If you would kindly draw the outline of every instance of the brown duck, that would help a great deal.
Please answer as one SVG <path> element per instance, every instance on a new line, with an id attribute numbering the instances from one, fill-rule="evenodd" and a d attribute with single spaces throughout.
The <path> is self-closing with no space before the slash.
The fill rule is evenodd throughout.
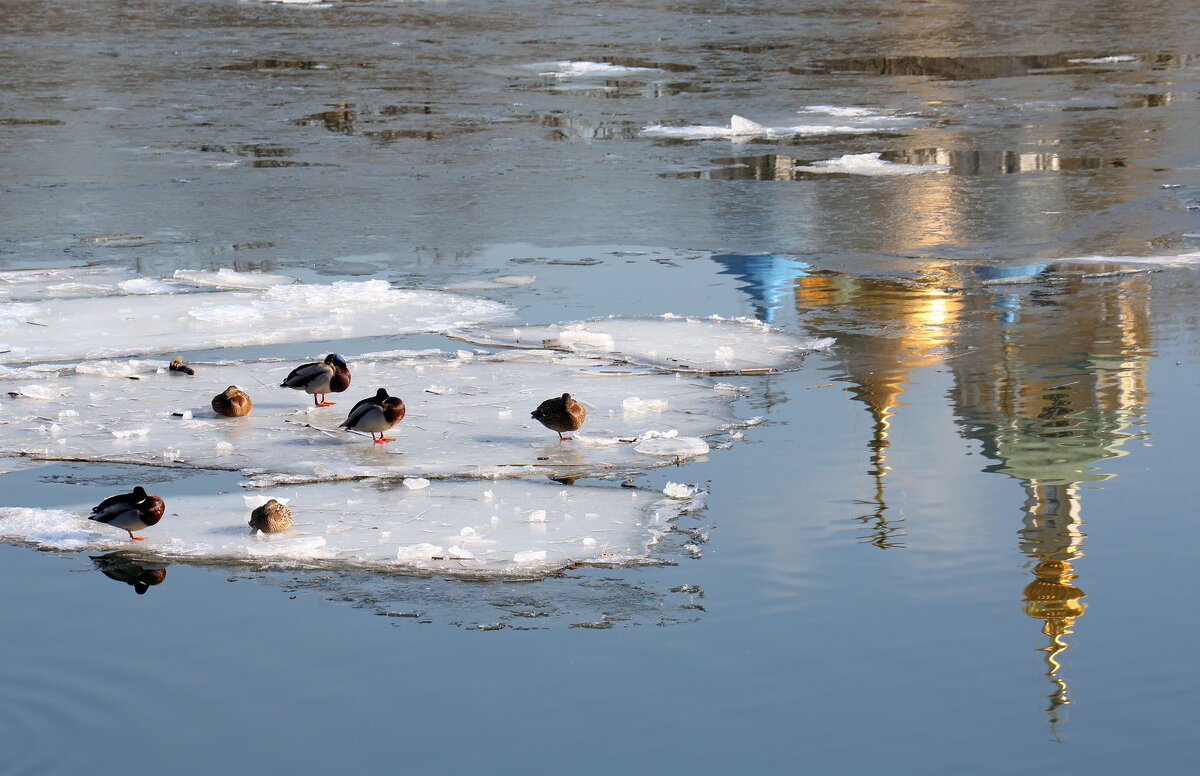
<path id="1" fill-rule="evenodd" d="M 563 432 L 576 431 L 583 425 L 586 417 L 586 409 L 568 393 L 564 393 L 561 397 L 552 398 L 542 402 L 531 414 L 532 418 L 537 420 L 548 429 L 558 432 L 561 441 L 572 439 L 563 435 Z"/>
<path id="2" fill-rule="evenodd" d="M 284 531 L 292 525 L 292 512 L 287 506 L 275 499 L 270 499 L 269 501 L 253 510 L 249 522 L 250 528 L 267 533 L 276 533 Z"/>
<path id="3" fill-rule="evenodd" d="M 330 354 L 321 362 L 304 364 L 292 370 L 280 386 L 304 391 L 312 395 L 316 407 L 330 406 L 336 403 L 325 401 L 325 396 L 329 393 L 344 392 L 351 384 L 351 377 L 346 359 L 338 354 Z"/>
<path id="4" fill-rule="evenodd" d="M 147 494 L 143 487 L 137 485 L 131 493 L 112 496 L 104 500 L 94 507 L 88 519 L 107 524 L 128 532 L 131 539 L 142 540 L 146 537 L 136 536 L 134 532 L 157 524 L 163 516 L 165 508 L 163 500 L 158 496 Z"/>
<path id="5" fill-rule="evenodd" d="M 213 410 L 219 415 L 227 417 L 240 417 L 250 413 L 252 406 L 252 400 L 248 395 L 236 386 L 229 386 L 226 390 L 212 399 L 211 404 Z"/>
<path id="6" fill-rule="evenodd" d="M 383 434 L 402 420 L 406 411 L 404 403 L 399 397 L 389 396 L 385 388 L 379 388 L 375 396 L 361 400 L 352 408 L 344 422 L 339 426 L 353 430 L 370 432 L 373 442 L 380 443 L 395 441 L 395 438 L 388 438 Z M 377 432 L 380 438 L 374 437 Z"/>

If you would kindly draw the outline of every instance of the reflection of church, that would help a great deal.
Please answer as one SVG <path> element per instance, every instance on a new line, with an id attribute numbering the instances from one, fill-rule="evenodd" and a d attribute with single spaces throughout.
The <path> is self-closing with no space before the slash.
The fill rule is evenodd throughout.
<path id="1" fill-rule="evenodd" d="M 943 362 L 955 379 L 949 397 L 964 436 L 979 443 L 992 464 L 985 469 L 1018 479 L 1025 493 L 1020 548 L 1031 560 L 1033 580 L 1023 589 L 1024 612 L 1040 621 L 1048 642 L 1042 649 L 1052 690 L 1047 711 L 1056 736 L 1061 707 L 1070 701 L 1058 660 L 1076 618 L 1084 612 L 1083 591 L 1071 583 L 1083 542 L 1079 483 L 1109 479 L 1095 464 L 1124 453 L 1121 448 L 1146 399 L 1144 366 L 1149 344 L 1149 281 L 1145 275 L 1098 277 L 1107 268 L 1037 266 L 1008 269 L 931 269 L 908 280 L 861 278 L 814 270 L 795 279 L 795 298 L 802 325 L 809 333 L 835 337 L 851 395 L 866 406 L 873 420 L 870 474 L 874 490 L 872 514 L 858 518 L 871 529 L 865 540 L 880 547 L 898 547 L 902 529 L 888 517 L 884 491 L 889 424 L 914 371 Z"/>

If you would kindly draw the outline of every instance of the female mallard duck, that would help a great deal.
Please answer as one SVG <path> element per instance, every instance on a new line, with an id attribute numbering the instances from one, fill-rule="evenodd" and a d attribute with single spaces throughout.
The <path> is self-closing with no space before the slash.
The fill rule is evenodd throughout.
<path id="1" fill-rule="evenodd" d="M 249 522 L 250 528 L 266 533 L 276 533 L 284 531 L 292 525 L 292 512 L 286 505 L 275 499 L 270 499 L 269 501 L 253 510 Z"/>
<path id="2" fill-rule="evenodd" d="M 236 386 L 230 386 L 223 392 L 213 397 L 211 404 L 213 410 L 219 415 L 227 417 L 240 417 L 249 413 L 252 408 L 252 400 L 248 395 Z"/>
<path id="3" fill-rule="evenodd" d="M 327 402 L 323 399 L 327 393 L 345 391 L 351 383 L 351 377 L 346 360 L 339 354 L 330 354 L 321 362 L 304 364 L 291 371 L 280 386 L 301 390 L 313 395 L 315 407 L 332 406 L 336 402 Z"/>
<path id="4" fill-rule="evenodd" d="M 375 396 L 359 401 L 352 409 L 344 422 L 339 426 L 354 430 L 371 432 L 373 442 L 382 443 L 396 440 L 384 436 L 384 432 L 397 424 L 405 416 L 405 405 L 399 397 L 390 397 L 385 389 L 379 388 Z M 379 433 L 379 439 L 375 438 L 375 433 Z"/>
<path id="5" fill-rule="evenodd" d="M 561 396 L 544 401 L 531 413 L 531 417 L 549 429 L 559 433 L 560 441 L 568 441 L 572 438 L 564 436 L 562 432 L 575 431 L 582 426 L 586 417 L 586 409 L 567 392 Z"/>
<path id="6" fill-rule="evenodd" d="M 137 486 L 131 493 L 118 495 L 107 498 L 94 507 L 89 519 L 116 527 L 127 531 L 133 540 L 142 540 L 146 538 L 134 535 L 134 530 L 142 530 L 159 522 L 163 515 L 165 506 L 163 500 L 157 496 L 147 494 L 142 486 Z"/>

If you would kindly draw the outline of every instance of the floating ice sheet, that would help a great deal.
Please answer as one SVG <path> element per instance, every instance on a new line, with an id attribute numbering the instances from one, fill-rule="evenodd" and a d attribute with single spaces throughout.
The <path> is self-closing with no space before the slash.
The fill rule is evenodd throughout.
<path id="1" fill-rule="evenodd" d="M 813 136 L 847 134 L 858 134 L 878 132 L 889 127 L 879 122 L 878 117 L 870 117 L 871 121 L 862 121 L 837 125 L 823 124 L 804 124 L 795 126 L 777 127 L 765 126 L 741 116 L 733 115 L 728 126 L 713 126 L 709 125 L 683 126 L 649 125 L 640 130 L 643 136 L 698 140 L 709 139 L 724 139 L 745 140 L 757 138 L 773 139 L 797 136 Z M 893 123 L 898 127 L 910 123 L 895 119 Z"/>
<path id="2" fill-rule="evenodd" d="M 259 290 L 279 285 L 297 284 L 297 279 L 289 276 L 256 272 L 243 272 L 225 268 L 214 271 L 181 269 L 174 272 L 174 279 L 198 285 L 234 289 Z"/>
<path id="3" fill-rule="evenodd" d="M 688 318 L 668 315 L 659 317 L 607 318 L 543 325 L 467 329 L 454 335 L 478 344 L 533 348 L 553 348 L 582 353 L 604 354 L 631 362 L 684 372 L 719 373 L 794 369 L 800 365 L 806 352 L 831 347 L 834 341 L 829 338 L 816 339 L 797 337 L 750 319 Z"/>
<path id="4" fill-rule="evenodd" d="M 1099 255 L 1076 257 L 1066 257 L 1053 260 L 1053 263 L 1066 264 L 1079 263 L 1123 264 L 1192 267 L 1200 266 L 1200 251 L 1180 254 L 1170 255 L 1127 256 L 1109 256 Z"/>
<path id="5" fill-rule="evenodd" d="M 651 547 L 670 529 L 669 521 L 702 504 L 702 492 L 672 497 L 640 489 L 509 480 L 500 482 L 441 482 L 416 490 L 393 484 L 342 483 L 279 487 L 264 495 L 289 502 L 294 524 L 284 532 L 266 535 L 248 528 L 249 508 L 240 494 L 173 496 L 167 483 L 150 490 L 164 499 L 167 512 L 159 524 L 138 533 L 147 539 L 133 542 L 124 531 L 85 519 L 92 504 L 69 504 L 63 509 L 0 508 L 0 539 L 60 551 L 127 551 L 142 556 L 185 560 L 447 572 L 477 575 L 539 576 L 572 564 L 630 564 L 652 562 Z"/>
<path id="6" fill-rule="evenodd" d="M 339 282 L 328 285 L 274 285 L 261 292 L 221 291 L 199 294 L 51 299 L 35 303 L 0 303 L 0 352 L 0 364 L 175 352 L 183 350 L 419 332 L 444 331 L 469 324 L 505 318 L 512 314 L 511 306 L 485 299 L 441 291 L 395 289 L 385 281 Z"/>
<path id="7" fill-rule="evenodd" d="M 533 65 L 543 75 L 559 78 L 584 77 L 598 77 L 607 78 L 653 74 L 661 71 L 657 68 L 645 67 L 623 66 L 605 62 L 583 61 L 559 61 Z"/>
<path id="8" fill-rule="evenodd" d="M 337 406 L 317 408 L 306 393 L 277 387 L 295 363 L 259 362 L 218 365 L 195 364 L 195 377 L 165 372 L 166 362 L 102 361 L 62 367 L 58 371 L 10 370 L 10 389 L 18 394 L 0 406 L 0 450 L 43 457 L 239 470 L 256 476 L 256 482 L 330 480 L 351 477 L 513 477 L 540 473 L 564 477 L 621 473 L 651 468 L 706 454 L 714 438 L 754 420 L 738 421 L 730 405 L 739 394 L 722 389 L 705 378 L 635 368 L 606 359 L 542 351 L 509 351 L 493 355 L 430 351 L 349 358 L 354 382 L 347 393 L 329 395 Z M 366 436 L 337 429 L 356 400 L 373 395 L 380 386 L 406 401 L 407 417 L 388 434 L 398 441 L 377 445 Z M 542 400 L 571 392 L 588 410 L 587 424 L 566 443 L 529 416 Z M 220 418 L 210 409 L 209 400 L 234 383 L 252 396 L 253 410 L 242 418 Z"/>
<path id="9" fill-rule="evenodd" d="M 831 160 L 818 161 L 808 165 L 796 165 L 794 169 L 814 173 L 841 173 L 876 177 L 889 176 L 902 176 L 932 173 L 943 173 L 949 170 L 949 166 L 935 163 L 921 164 L 910 164 L 890 162 L 881 159 L 881 153 L 848 154 Z"/>

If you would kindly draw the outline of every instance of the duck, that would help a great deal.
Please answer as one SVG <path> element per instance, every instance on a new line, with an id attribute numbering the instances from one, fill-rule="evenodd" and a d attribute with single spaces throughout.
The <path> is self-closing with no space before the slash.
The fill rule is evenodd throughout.
<path id="1" fill-rule="evenodd" d="M 549 429 L 558 432 L 561 441 L 570 441 L 571 437 L 564 436 L 563 432 L 576 431 L 582 426 L 586 418 L 586 409 L 567 392 L 558 397 L 549 399 L 544 401 L 531 413 L 531 417 Z"/>
<path id="2" fill-rule="evenodd" d="M 104 500 L 94 507 L 88 519 L 107 524 L 127 531 L 132 540 L 143 540 L 147 537 L 137 536 L 133 532 L 158 524 L 164 513 L 164 501 L 158 496 L 147 494 L 143 487 L 137 486 L 129 493 L 112 496 Z"/>
<path id="3" fill-rule="evenodd" d="M 406 409 L 403 401 L 398 397 L 389 396 L 385 388 L 380 388 L 374 396 L 360 401 L 352 408 L 345 421 L 340 426 L 351 430 L 371 432 L 373 442 L 380 443 L 395 441 L 395 439 L 385 437 L 384 432 L 394 426 L 403 419 Z M 380 438 L 374 437 L 377 432 Z"/>
<path id="4" fill-rule="evenodd" d="M 176 356 L 169 364 L 168 369 L 170 373 L 177 374 L 182 374 L 190 376 L 195 375 L 195 370 L 190 365 L 186 364 L 182 356 Z"/>
<path id="5" fill-rule="evenodd" d="M 284 531 L 292 525 L 292 512 L 286 505 L 275 499 L 271 499 L 253 510 L 250 517 L 249 525 L 252 529 L 266 533 L 278 533 Z"/>
<path id="6" fill-rule="evenodd" d="M 212 409 L 219 415 L 227 417 L 240 417 L 249 413 L 252 408 L 252 401 L 249 395 L 236 386 L 231 384 L 224 392 L 213 397 L 211 401 Z"/>
<path id="7" fill-rule="evenodd" d="M 346 360 L 340 354 L 330 354 L 321 362 L 308 363 L 294 368 L 280 386 L 307 392 L 313 396 L 315 407 L 330 406 L 337 403 L 324 401 L 327 393 L 336 393 L 345 391 L 351 383 L 351 375 Z"/>
<path id="8" fill-rule="evenodd" d="M 118 551 L 99 556 L 89 556 L 97 567 L 106 577 L 132 586 L 138 595 L 144 595 L 151 586 L 159 585 L 165 580 L 166 568 L 165 564 L 149 562 L 134 557 L 123 551 Z"/>

